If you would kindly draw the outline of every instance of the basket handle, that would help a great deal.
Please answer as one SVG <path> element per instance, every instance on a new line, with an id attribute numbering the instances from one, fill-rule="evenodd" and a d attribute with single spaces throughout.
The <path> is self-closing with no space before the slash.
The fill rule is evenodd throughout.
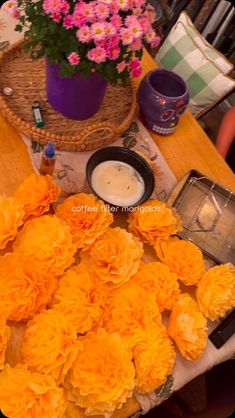
<path id="1" fill-rule="evenodd" d="M 85 141 L 89 136 L 97 132 L 102 131 L 107 131 L 108 135 L 106 133 L 107 138 L 109 138 L 116 135 L 112 125 L 111 124 L 103 123 L 102 122 L 98 124 L 93 128 L 89 128 L 85 129 L 81 135 L 81 141 Z"/>

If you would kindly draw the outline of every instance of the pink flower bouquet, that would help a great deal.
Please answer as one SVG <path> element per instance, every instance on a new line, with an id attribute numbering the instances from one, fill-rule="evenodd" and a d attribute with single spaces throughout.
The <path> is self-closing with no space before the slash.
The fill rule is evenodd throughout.
<path id="1" fill-rule="evenodd" d="M 33 59 L 38 59 L 44 56 L 48 57 L 50 63 L 60 64 L 62 76 L 71 76 L 79 71 L 81 75 L 87 76 L 96 73 L 102 74 L 104 78 L 115 85 L 119 79 L 125 84 L 129 76 L 138 77 L 142 71 L 140 62 L 144 46 L 149 43 L 153 48 L 159 44 L 160 39 L 153 29 L 152 24 L 156 18 L 153 7 L 144 0 L 44 0 L 10 0 L 5 3 L 4 8 L 19 20 L 15 30 L 22 32 L 26 27 L 24 48 L 30 52 Z"/>

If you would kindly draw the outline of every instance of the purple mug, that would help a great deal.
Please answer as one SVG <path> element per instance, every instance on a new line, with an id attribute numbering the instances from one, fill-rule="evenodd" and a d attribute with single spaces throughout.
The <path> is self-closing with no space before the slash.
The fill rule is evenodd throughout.
<path id="1" fill-rule="evenodd" d="M 187 85 L 183 79 L 177 74 L 172 71 L 164 69 L 156 69 L 151 71 L 145 76 L 140 85 L 138 92 L 138 99 L 141 115 L 147 128 L 161 135 L 167 135 L 175 132 L 180 118 L 185 111 L 189 103 L 189 94 Z"/>

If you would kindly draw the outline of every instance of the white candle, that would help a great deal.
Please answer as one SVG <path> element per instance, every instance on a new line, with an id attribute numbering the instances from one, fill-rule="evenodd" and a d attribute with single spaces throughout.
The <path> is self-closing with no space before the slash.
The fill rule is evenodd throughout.
<path id="1" fill-rule="evenodd" d="M 143 196 L 145 187 L 143 179 L 137 171 L 130 165 L 120 161 L 110 160 L 98 164 L 93 171 L 91 177 L 91 184 L 95 192 L 104 200 L 112 204 L 119 206 L 130 206 L 136 204 L 141 198 Z"/>

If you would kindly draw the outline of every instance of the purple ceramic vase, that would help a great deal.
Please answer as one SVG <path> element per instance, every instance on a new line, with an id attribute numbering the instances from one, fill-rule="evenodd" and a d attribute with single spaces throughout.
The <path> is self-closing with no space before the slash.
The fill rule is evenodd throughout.
<path id="1" fill-rule="evenodd" d="M 101 75 L 97 74 L 86 77 L 81 77 L 79 73 L 78 73 L 71 77 L 60 77 L 60 64 L 50 64 L 46 58 L 46 88 L 48 100 L 52 107 L 60 113 L 69 118 L 77 120 L 84 120 L 94 115 L 99 109 L 101 105 L 108 85 L 107 81 L 103 79 Z"/>
<path id="2" fill-rule="evenodd" d="M 189 94 L 187 85 L 183 79 L 177 74 L 172 71 L 163 69 L 157 69 L 149 72 L 142 81 L 138 91 L 138 99 L 141 115 L 147 128 L 161 135 L 167 135 L 175 132 L 180 118 L 185 111 L 189 103 Z"/>

